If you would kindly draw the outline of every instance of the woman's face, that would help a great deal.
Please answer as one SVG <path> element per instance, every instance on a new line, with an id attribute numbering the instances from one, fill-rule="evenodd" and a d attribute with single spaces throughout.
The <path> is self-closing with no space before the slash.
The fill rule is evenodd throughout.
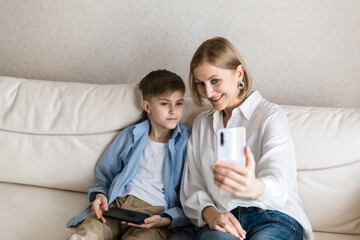
<path id="1" fill-rule="evenodd" d="M 193 70 L 193 72 L 198 92 L 201 96 L 207 99 L 212 105 L 214 109 L 219 111 L 224 110 L 232 110 L 241 104 L 242 100 L 239 95 L 241 90 L 237 86 L 238 82 L 243 79 L 244 73 L 244 69 L 242 65 L 239 65 L 237 69 L 233 70 L 219 68 L 208 62 L 204 62 Z"/>

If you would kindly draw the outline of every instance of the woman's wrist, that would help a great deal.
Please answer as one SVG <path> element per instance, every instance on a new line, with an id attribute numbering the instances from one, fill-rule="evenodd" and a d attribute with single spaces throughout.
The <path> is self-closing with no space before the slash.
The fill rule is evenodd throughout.
<path id="1" fill-rule="evenodd" d="M 250 197 L 250 199 L 255 200 L 259 199 L 263 194 L 265 190 L 265 184 L 262 179 L 255 178 L 255 181 L 254 181 L 252 189 L 253 189 L 252 193 Z"/>
<path id="2" fill-rule="evenodd" d="M 205 221 L 207 224 L 208 222 L 209 215 L 210 217 L 212 214 L 216 214 L 218 213 L 217 209 L 213 206 L 209 206 L 205 207 L 202 211 L 202 215 L 203 221 Z"/>

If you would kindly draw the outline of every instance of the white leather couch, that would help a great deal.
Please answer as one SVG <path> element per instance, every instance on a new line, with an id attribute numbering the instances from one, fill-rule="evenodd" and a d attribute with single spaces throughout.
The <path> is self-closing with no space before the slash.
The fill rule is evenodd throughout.
<path id="1" fill-rule="evenodd" d="M 65 227 L 66 222 L 88 205 L 87 189 L 95 184 L 94 169 L 101 155 L 121 129 L 137 121 L 141 115 L 140 95 L 135 85 L 102 85 L 18 79 L 9 77 L 0 77 L 0 239 L 64 239 L 72 230 Z M 283 106 L 288 117 L 292 136 L 295 143 L 297 156 L 299 192 L 313 228 L 316 240 L 331 240 L 335 239 L 348 240 L 360 239 L 360 109 L 327 108 Z M 202 110 L 195 106 L 188 97 L 183 122 L 190 125 L 195 116 Z"/>

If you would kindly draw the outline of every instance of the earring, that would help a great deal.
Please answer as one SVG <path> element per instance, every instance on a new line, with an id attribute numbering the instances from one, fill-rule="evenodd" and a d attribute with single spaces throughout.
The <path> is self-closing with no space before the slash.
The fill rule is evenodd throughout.
<path id="1" fill-rule="evenodd" d="M 241 81 L 237 83 L 237 87 L 242 90 L 243 88 L 244 90 L 245 85 L 243 81 Z"/>

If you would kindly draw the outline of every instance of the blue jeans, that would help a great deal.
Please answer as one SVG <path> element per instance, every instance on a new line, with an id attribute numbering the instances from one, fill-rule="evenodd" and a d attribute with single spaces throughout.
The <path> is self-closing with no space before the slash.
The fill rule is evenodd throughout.
<path id="1" fill-rule="evenodd" d="M 243 229 L 247 232 L 246 237 L 247 240 L 303 240 L 303 228 L 296 220 L 289 216 L 278 211 L 268 210 L 264 210 L 260 208 L 252 207 L 247 208 L 245 207 L 239 207 L 232 210 L 231 212 L 239 221 Z M 204 240 L 220 240 L 225 239 L 234 240 L 239 239 L 229 233 L 212 230 L 207 225 L 201 228 L 200 228 L 195 239 Z"/>

